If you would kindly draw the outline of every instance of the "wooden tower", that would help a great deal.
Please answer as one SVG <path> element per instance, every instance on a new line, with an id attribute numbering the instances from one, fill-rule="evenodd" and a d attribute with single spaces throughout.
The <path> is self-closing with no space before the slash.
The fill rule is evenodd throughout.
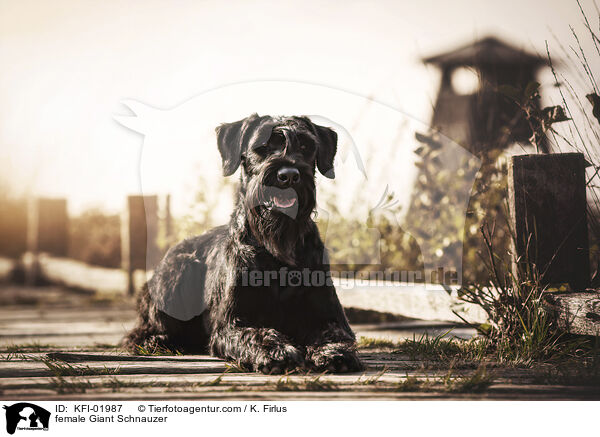
<path id="1" fill-rule="evenodd" d="M 455 271 L 459 281 L 478 282 L 489 280 L 488 272 L 477 256 L 477 252 L 484 251 L 478 227 L 484 223 L 493 224 L 501 212 L 506 178 L 502 176 L 497 160 L 500 153 L 517 143 L 529 146 L 532 130 L 521 107 L 506 92 L 507 88 L 524 91 L 529 83 L 535 81 L 537 71 L 546 64 L 542 58 L 511 46 L 495 38 L 488 37 L 449 52 L 426 58 L 424 62 L 435 66 L 441 70 L 441 83 L 430 126 L 442 134 L 424 132 L 417 135 L 418 146 L 415 151 L 419 158 L 417 175 L 405 224 L 419 244 L 427 273 L 441 268 L 445 271 Z M 505 233 L 494 238 L 495 249 L 506 254 L 510 243 L 509 235 Z M 548 145 L 545 138 L 538 142 L 539 151 L 546 152 Z M 539 106 L 539 98 L 532 103 Z"/>
<path id="2" fill-rule="evenodd" d="M 432 119 L 431 126 L 463 146 L 476 155 L 481 156 L 484 151 L 492 149 L 503 149 L 516 142 L 527 143 L 532 133 L 522 111 L 517 104 L 499 91 L 499 86 L 506 85 L 524 90 L 529 82 L 534 81 L 539 68 L 547 64 L 542 58 L 511 46 L 493 37 L 488 37 L 452 51 L 423 59 L 425 63 L 434 65 L 442 71 L 441 84 Z M 547 152 L 547 143 L 540 145 L 540 151 Z M 465 80 L 470 82 L 465 88 Z"/>

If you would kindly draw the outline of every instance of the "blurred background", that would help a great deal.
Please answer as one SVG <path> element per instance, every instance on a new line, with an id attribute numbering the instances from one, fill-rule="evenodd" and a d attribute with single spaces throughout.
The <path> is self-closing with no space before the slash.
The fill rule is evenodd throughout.
<path id="1" fill-rule="evenodd" d="M 214 134 L 217 124 L 240 119 L 252 113 L 308 114 L 341 133 L 335 182 L 319 178 L 319 224 L 335 267 L 355 271 L 417 271 L 416 282 L 443 282 L 429 273 L 441 267 L 457 274 L 455 283 L 485 281 L 488 273 L 478 258 L 482 245 L 480 227 L 500 223 L 505 215 L 507 157 L 514 153 L 583 152 L 588 160 L 589 214 L 595 218 L 599 155 L 597 118 L 589 94 L 598 95 L 594 74 L 600 66 L 599 11 L 593 1 L 507 1 L 335 2 L 213 1 L 56 1 L 51 3 L 38 1 L 0 1 L 0 249 L 4 277 L 14 281 L 69 280 L 81 288 L 133 289 L 136 270 L 150 270 L 172 243 L 227 221 L 238 177 L 222 178 Z M 509 232 L 499 225 L 493 238 L 500 257 L 508 253 Z M 591 260 L 595 259 L 597 220 L 590 220 Z M 564 115 L 542 111 L 556 105 L 563 106 Z M 126 278 L 108 272 L 97 268 L 127 271 Z"/>

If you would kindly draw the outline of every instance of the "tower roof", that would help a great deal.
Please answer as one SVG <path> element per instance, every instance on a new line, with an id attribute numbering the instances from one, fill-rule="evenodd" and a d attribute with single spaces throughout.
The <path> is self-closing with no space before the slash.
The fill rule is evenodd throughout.
<path id="1" fill-rule="evenodd" d="M 434 64 L 442 68 L 457 66 L 480 66 L 488 64 L 498 64 L 527 66 L 534 67 L 539 67 L 548 64 L 543 58 L 512 46 L 494 37 L 488 37 L 461 47 L 452 51 L 423 59 L 423 62 Z"/>

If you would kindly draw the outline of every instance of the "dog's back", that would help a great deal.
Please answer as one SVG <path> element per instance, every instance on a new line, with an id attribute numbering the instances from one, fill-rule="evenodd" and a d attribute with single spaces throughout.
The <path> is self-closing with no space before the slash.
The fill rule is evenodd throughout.
<path id="1" fill-rule="evenodd" d="M 210 253 L 226 237 L 228 226 L 220 226 L 200 235 L 183 240 L 169 250 L 157 267 L 151 279 L 146 283 L 138 296 L 137 304 L 139 317 L 138 326 L 126 338 L 123 345 L 134 352 L 146 351 L 151 353 L 169 350 L 173 351 L 178 350 L 194 351 L 199 353 L 206 352 L 210 333 L 210 325 L 207 312 L 210 291 L 206 286 L 206 272 L 213 268 Z M 168 338 L 159 334 L 169 332 Z"/>

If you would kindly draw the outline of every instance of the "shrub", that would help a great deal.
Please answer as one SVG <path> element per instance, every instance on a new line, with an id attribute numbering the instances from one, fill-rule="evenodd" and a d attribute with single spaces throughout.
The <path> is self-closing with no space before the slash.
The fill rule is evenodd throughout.
<path id="1" fill-rule="evenodd" d="M 121 264 L 120 216 L 116 215 L 107 215 L 97 210 L 89 210 L 78 216 L 70 219 L 69 234 L 69 257 L 94 265 L 112 268 L 119 268 Z"/>

